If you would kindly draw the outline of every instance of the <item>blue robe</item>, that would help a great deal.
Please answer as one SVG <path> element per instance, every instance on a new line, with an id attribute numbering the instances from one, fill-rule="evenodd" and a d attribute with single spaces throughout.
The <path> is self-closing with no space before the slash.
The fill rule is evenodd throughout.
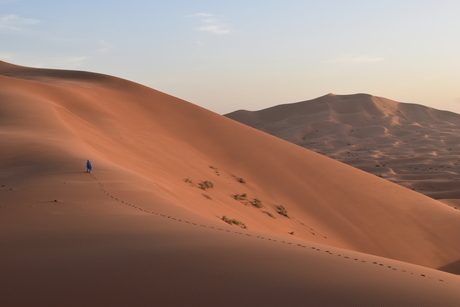
<path id="1" fill-rule="evenodd" d="M 92 171 L 92 165 L 90 161 L 91 160 L 87 160 L 86 166 L 88 171 Z"/>

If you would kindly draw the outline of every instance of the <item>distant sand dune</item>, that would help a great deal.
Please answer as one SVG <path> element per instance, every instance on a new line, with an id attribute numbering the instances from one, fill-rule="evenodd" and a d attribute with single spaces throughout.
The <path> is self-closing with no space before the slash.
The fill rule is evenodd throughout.
<path id="1" fill-rule="evenodd" d="M 458 273 L 460 222 L 460 211 L 443 203 L 236 122 L 176 98 L 125 80 L 93 73 L 27 68 L 0 62 L 0 242 L 2 249 L 0 256 L 0 305 L 16 306 L 243 306 L 457 306 L 460 300 L 458 276 L 435 269 Z M 389 111 L 377 107 L 359 106 L 373 116 Z M 221 218 L 225 216 L 245 223 L 247 229 L 225 223 Z M 352 114 L 347 108 L 337 108 L 334 121 Z M 85 159 L 93 161 L 93 174 L 85 173 Z M 349 127 L 338 125 L 330 131 L 345 133 Z M 213 188 L 199 188 L 203 181 L 213 182 Z M 398 175 L 386 166 L 388 174 Z M 266 116 L 280 118 L 276 112 Z"/>
<path id="2" fill-rule="evenodd" d="M 415 104 L 401 103 L 365 94 L 347 95 L 334 95 L 330 94 L 313 100 L 278 106 L 259 111 L 249 111 L 241 110 L 225 115 L 230 118 L 288 141 L 399 184 L 436 199 L 451 198 L 460 198 L 460 161 L 458 156 L 460 152 L 460 115 Z"/>

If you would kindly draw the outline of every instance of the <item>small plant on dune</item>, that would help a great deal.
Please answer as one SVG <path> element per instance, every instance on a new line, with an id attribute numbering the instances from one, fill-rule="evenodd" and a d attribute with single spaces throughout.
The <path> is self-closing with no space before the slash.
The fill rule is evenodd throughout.
<path id="1" fill-rule="evenodd" d="M 246 182 L 243 178 L 239 177 L 235 176 L 237 175 L 232 175 L 232 177 L 234 177 L 236 181 L 242 183 L 246 183 Z"/>
<path id="2" fill-rule="evenodd" d="M 271 213 L 267 211 L 263 211 L 263 213 L 264 213 L 271 217 L 271 218 L 275 218 L 275 215 L 274 217 L 272 213 L 271 215 Z"/>
<path id="3" fill-rule="evenodd" d="M 200 189 L 205 190 L 209 188 L 213 188 L 214 186 L 212 182 L 210 181 L 203 181 L 198 184 Z"/>
<path id="4" fill-rule="evenodd" d="M 235 194 L 231 196 L 236 200 L 243 201 L 247 199 L 247 194 L 245 193 L 241 194 Z"/>
<path id="5" fill-rule="evenodd" d="M 279 205 L 278 207 L 277 205 L 277 212 L 281 215 L 288 217 L 290 216 L 288 216 L 288 212 L 287 210 L 283 205 Z"/>
<path id="6" fill-rule="evenodd" d="M 257 208 L 261 208 L 264 207 L 262 201 L 256 198 L 254 198 L 250 203 Z"/>
<path id="7" fill-rule="evenodd" d="M 213 166 L 209 166 L 209 168 L 213 169 L 218 177 L 219 175 L 220 177 L 220 174 L 217 168 Z"/>
<path id="8" fill-rule="evenodd" d="M 212 200 L 212 197 L 207 194 L 203 193 L 202 195 L 206 198 L 210 200 Z"/>
<path id="9" fill-rule="evenodd" d="M 224 214 L 224 216 L 222 218 L 223 221 L 231 225 L 236 225 L 241 227 L 245 229 L 248 227 L 244 224 L 244 223 L 238 220 L 234 219 L 227 218 Z"/>
<path id="10" fill-rule="evenodd" d="M 185 181 L 183 182 L 189 183 L 193 185 L 193 181 L 189 178 L 187 178 L 183 180 Z"/>

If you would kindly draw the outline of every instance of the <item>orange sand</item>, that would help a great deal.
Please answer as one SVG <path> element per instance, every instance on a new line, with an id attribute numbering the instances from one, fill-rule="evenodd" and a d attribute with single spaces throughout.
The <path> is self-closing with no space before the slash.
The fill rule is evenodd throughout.
<path id="1" fill-rule="evenodd" d="M 93 73 L 27 68 L 0 62 L 0 242 L 1 246 L 0 305 L 11 306 L 250 306 L 457 306 L 460 297 L 458 276 L 434 269 L 440 268 L 458 273 L 460 222 L 460 212 L 442 203 L 377 177 L 248 127 L 184 101 L 128 81 Z M 231 195 L 245 193 L 250 202 L 255 198 L 262 200 L 262 209 L 234 199 Z M 220 219 L 223 215 L 245 222 L 247 229 L 226 224 Z M 213 182 L 214 188 L 202 190 L 196 184 L 206 180 Z M 93 161 L 93 174 L 85 173 L 85 159 Z M 288 217 L 276 213 L 280 204 L 288 210 Z"/>

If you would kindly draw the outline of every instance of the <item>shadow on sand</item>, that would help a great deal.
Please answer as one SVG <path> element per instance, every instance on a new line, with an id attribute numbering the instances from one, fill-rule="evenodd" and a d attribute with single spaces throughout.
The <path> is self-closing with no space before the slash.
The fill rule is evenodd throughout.
<path id="1" fill-rule="evenodd" d="M 460 260 L 458 260 L 454 262 L 446 265 L 439 268 L 437 269 L 439 270 L 450 273 L 460 275 Z"/>

